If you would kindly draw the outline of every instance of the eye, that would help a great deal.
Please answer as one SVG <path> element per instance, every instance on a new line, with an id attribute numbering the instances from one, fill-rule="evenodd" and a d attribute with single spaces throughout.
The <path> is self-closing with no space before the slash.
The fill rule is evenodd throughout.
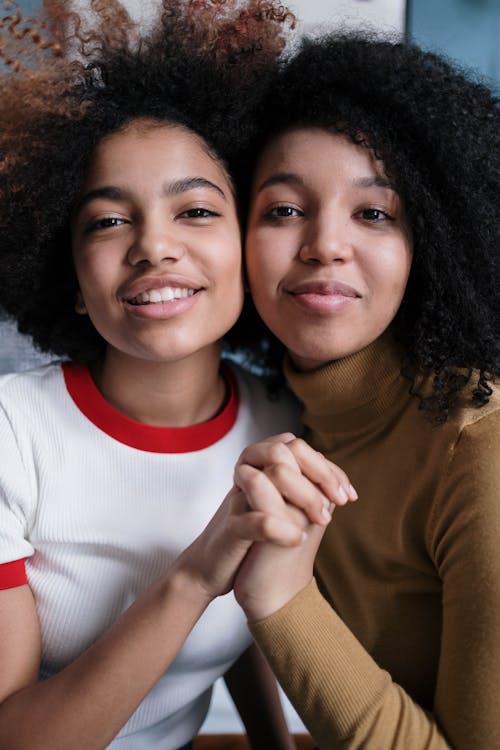
<path id="1" fill-rule="evenodd" d="M 282 205 L 277 205 L 266 211 L 263 215 L 264 219 L 277 220 L 282 219 L 293 218 L 303 216 L 303 212 L 298 209 L 294 207 L 289 205 L 284 204 Z"/>
<path id="2" fill-rule="evenodd" d="M 109 228 L 120 226 L 127 223 L 125 219 L 117 217 L 105 217 L 89 222 L 86 228 L 86 232 L 98 231 Z"/>
<path id="3" fill-rule="evenodd" d="M 203 219 L 213 217 L 220 216 L 220 214 L 216 212 L 203 207 L 195 207 L 187 210 L 183 212 L 179 215 L 179 218 L 185 218 L 196 219 L 200 218 Z"/>
<path id="4" fill-rule="evenodd" d="M 372 223 L 379 223 L 385 221 L 392 221 L 395 219 L 386 212 L 379 209 L 373 208 L 367 208 L 359 212 L 357 216 L 362 219 Z"/>

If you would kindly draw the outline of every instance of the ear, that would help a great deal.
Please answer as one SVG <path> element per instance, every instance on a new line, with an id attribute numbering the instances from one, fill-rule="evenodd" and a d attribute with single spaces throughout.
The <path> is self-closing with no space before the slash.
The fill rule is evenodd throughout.
<path id="1" fill-rule="evenodd" d="M 83 299 L 83 297 L 80 290 L 78 290 L 76 297 L 75 305 L 74 308 L 76 313 L 82 315 L 86 315 L 87 313 L 87 309 Z"/>

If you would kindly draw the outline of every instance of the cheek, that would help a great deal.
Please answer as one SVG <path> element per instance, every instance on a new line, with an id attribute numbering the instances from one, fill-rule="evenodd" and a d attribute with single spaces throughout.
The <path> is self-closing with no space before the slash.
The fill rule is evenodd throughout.
<path id="1" fill-rule="evenodd" d="M 217 276 L 235 289 L 243 285 L 243 261 L 242 250 L 238 247 L 232 247 L 220 258 L 220 245 L 216 250 L 215 258 L 219 253 L 219 258 L 217 262 Z"/>
<path id="2" fill-rule="evenodd" d="M 81 257 L 75 260 L 75 271 L 79 287 L 85 302 L 91 307 L 99 306 L 104 300 L 109 298 L 116 291 L 117 281 L 112 264 L 106 261 L 103 254 L 100 258 L 92 257 Z"/>
<path id="3" fill-rule="evenodd" d="M 381 315 L 386 315 L 392 318 L 398 310 L 401 304 L 405 291 L 411 267 L 411 252 L 407 246 L 403 248 L 399 247 L 395 252 L 380 257 L 377 265 L 373 270 L 374 288 L 378 290 L 378 300 L 382 307 L 384 312 L 380 311 Z"/>
<path id="4" fill-rule="evenodd" d="M 410 246 L 406 245 L 405 246 L 397 259 L 399 260 L 396 271 L 395 285 L 396 285 L 401 298 L 403 297 L 407 284 L 410 273 L 412 262 L 412 251 Z"/>
<path id="5" fill-rule="evenodd" d="M 245 255 L 247 276 L 251 288 L 258 285 L 259 287 L 271 285 L 275 279 L 279 275 L 277 258 L 278 257 L 276 243 L 272 244 L 272 239 L 268 239 L 263 232 L 248 235 Z"/>
<path id="6" fill-rule="evenodd" d="M 402 245 L 398 243 L 395 247 L 384 248 L 378 253 L 374 255 L 371 263 L 372 275 L 378 279 L 380 285 L 385 285 L 388 291 L 392 290 L 394 293 L 403 292 L 407 282 L 411 266 L 411 260 L 412 256 L 410 248 L 406 245 Z"/>

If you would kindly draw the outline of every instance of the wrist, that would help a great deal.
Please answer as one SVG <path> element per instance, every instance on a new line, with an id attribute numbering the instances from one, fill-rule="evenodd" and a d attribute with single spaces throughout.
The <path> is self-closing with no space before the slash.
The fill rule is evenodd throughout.
<path id="1" fill-rule="evenodd" d="M 248 623 L 251 624 L 261 621 L 275 614 L 280 610 L 285 607 L 300 593 L 311 583 L 312 576 L 310 580 L 290 590 L 279 590 L 262 595 L 248 597 L 247 601 L 239 602 L 245 613 Z"/>
<path id="2" fill-rule="evenodd" d="M 179 598 L 187 606 L 191 605 L 203 611 L 215 597 L 208 589 L 203 577 L 190 562 L 188 555 L 183 552 L 172 564 L 169 568 L 162 582 L 162 590 L 167 599 L 174 597 Z"/>
<path id="3" fill-rule="evenodd" d="M 247 602 L 246 602 L 241 605 L 245 613 L 248 623 L 251 624 L 263 620 L 272 615 L 288 603 L 289 599 L 282 597 L 277 597 L 268 596 L 264 597 L 252 598 Z"/>

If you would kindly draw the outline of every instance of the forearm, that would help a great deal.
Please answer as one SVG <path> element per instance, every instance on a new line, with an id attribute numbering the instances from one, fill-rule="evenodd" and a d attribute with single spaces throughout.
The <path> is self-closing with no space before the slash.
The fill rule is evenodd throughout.
<path id="1" fill-rule="evenodd" d="M 395 750 L 449 750 L 449 746 L 439 730 L 436 722 L 397 685 L 392 682 L 389 674 L 378 666 L 323 598 L 313 583 L 282 609 L 264 620 L 251 625 L 251 630 L 288 696 L 321 749 L 329 749 L 336 746 L 353 749 L 364 747 L 391 747 Z"/>
<path id="2" fill-rule="evenodd" d="M 255 750 L 260 750 L 265 747 L 269 750 L 296 750 L 296 746 L 289 732 L 277 687 L 276 679 L 269 666 L 257 646 L 253 644 L 242 655 L 226 674 L 224 678 L 229 691 L 245 726 L 250 745 Z"/>
<path id="3" fill-rule="evenodd" d="M 101 638 L 67 667 L 54 677 L 21 690 L 7 698 L 0 707 L 0 746 L 5 750 L 81 750 L 82 746 L 89 750 L 101 750 L 107 746 L 170 664 L 209 602 L 204 592 L 181 570 L 174 566 L 162 580 L 152 585 L 119 619 Z"/>

